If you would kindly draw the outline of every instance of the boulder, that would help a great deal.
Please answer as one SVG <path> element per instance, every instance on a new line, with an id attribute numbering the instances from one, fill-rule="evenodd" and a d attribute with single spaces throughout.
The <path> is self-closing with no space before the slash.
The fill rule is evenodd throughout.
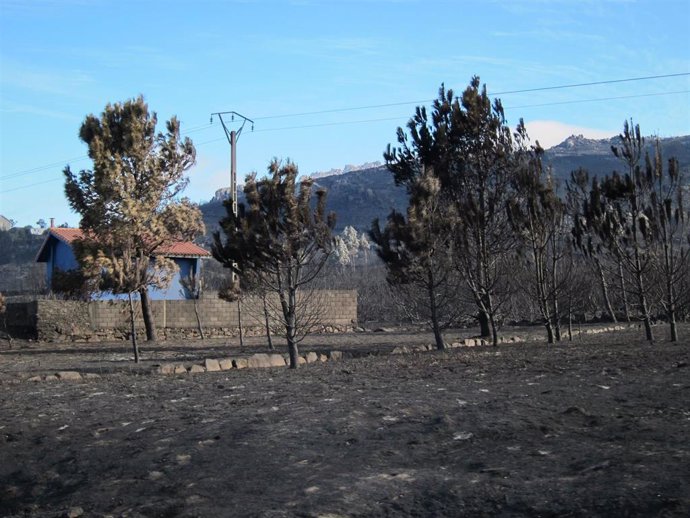
<path id="1" fill-rule="evenodd" d="M 209 372 L 216 372 L 221 371 L 221 367 L 218 360 L 216 359 L 206 359 L 205 362 L 205 370 Z"/>
<path id="2" fill-rule="evenodd" d="M 159 373 L 167 375 L 176 373 L 175 372 L 175 365 L 173 364 L 167 363 L 169 364 L 162 364 L 159 369 Z"/>
<path id="3" fill-rule="evenodd" d="M 176 365 L 174 369 L 174 374 L 178 374 L 187 373 L 187 370 L 184 365 L 180 364 L 178 365 Z"/>
<path id="4" fill-rule="evenodd" d="M 101 376 L 99 374 L 95 373 L 85 373 L 83 376 L 83 378 L 88 379 L 100 379 Z"/>
<path id="5" fill-rule="evenodd" d="M 58 379 L 59 378 L 55 375 L 46 375 L 44 379 L 46 380 L 44 381 L 57 381 Z"/>
<path id="6" fill-rule="evenodd" d="M 269 354 L 269 359 L 271 363 L 271 367 L 285 367 L 286 363 L 285 359 L 282 355 L 278 354 Z"/>
<path id="7" fill-rule="evenodd" d="M 323 353 L 319 353 L 318 356 L 318 360 L 322 362 L 324 362 L 328 361 L 328 357 L 327 354 Z"/>
<path id="8" fill-rule="evenodd" d="M 233 361 L 231 358 L 227 358 L 219 361 L 219 366 L 221 370 L 229 370 L 233 368 Z"/>
<path id="9" fill-rule="evenodd" d="M 408 348 L 405 346 L 396 346 L 391 352 L 391 354 L 395 355 L 398 354 L 406 354 L 410 352 Z"/>
<path id="10" fill-rule="evenodd" d="M 307 363 L 307 362 L 304 356 L 298 356 L 297 359 L 297 364 L 299 365 L 303 365 Z"/>
<path id="11" fill-rule="evenodd" d="M 277 354 L 272 354 L 258 353 L 247 358 L 247 366 L 250 368 L 268 368 L 272 367 L 285 366 L 285 359 L 281 355 Z"/>
<path id="12" fill-rule="evenodd" d="M 331 360 L 339 360 L 343 358 L 343 353 L 340 351 L 334 350 L 336 351 L 331 351 L 329 352 L 329 356 Z"/>
<path id="13" fill-rule="evenodd" d="M 306 363 L 314 363 L 318 361 L 318 355 L 314 352 L 308 352 L 305 356 Z"/>
<path id="14" fill-rule="evenodd" d="M 84 511 L 82 507 L 72 507 L 66 512 L 62 515 L 66 518 L 78 518 L 84 515 Z"/>
<path id="15" fill-rule="evenodd" d="M 474 339 L 468 338 L 469 339 L 464 339 L 464 345 L 470 347 L 472 347 L 476 345 L 476 341 Z"/>
<path id="16" fill-rule="evenodd" d="M 42 381 L 42 377 L 40 376 L 35 376 L 28 378 L 28 380 L 26 381 L 33 382 L 40 382 Z"/>
<path id="17" fill-rule="evenodd" d="M 201 373 L 205 372 L 205 368 L 203 366 L 194 364 L 196 365 L 192 365 L 189 370 L 189 373 Z"/>
<path id="18" fill-rule="evenodd" d="M 82 379 L 81 375 L 77 372 L 73 371 L 61 371 L 56 374 L 57 378 L 63 381 L 78 381 Z"/>
<path id="19" fill-rule="evenodd" d="M 248 367 L 249 366 L 247 358 L 239 358 L 232 360 L 233 367 L 236 369 L 243 369 Z"/>

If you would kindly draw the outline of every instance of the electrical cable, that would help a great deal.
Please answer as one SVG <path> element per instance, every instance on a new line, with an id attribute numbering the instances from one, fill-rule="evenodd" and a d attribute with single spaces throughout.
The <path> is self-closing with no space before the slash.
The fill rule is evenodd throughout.
<path id="1" fill-rule="evenodd" d="M 88 159 L 88 155 L 80 155 L 82 156 L 75 157 L 28 169 L 2 176 L 0 176 L 0 180 L 4 180 L 27 175 L 37 173 L 48 169 L 52 169 L 70 162 L 74 163 Z M 181 136 L 184 136 L 211 128 L 212 124 L 207 123 L 201 126 L 194 127 L 181 133 Z"/>
<path id="2" fill-rule="evenodd" d="M 647 76 L 582 83 L 578 83 L 499 92 L 489 94 L 494 96 L 590 86 L 686 76 L 690 76 L 690 72 L 682 73 Z M 662 92 L 630 95 L 543 103 L 504 107 L 504 109 L 512 109 L 551 106 L 636 98 L 690 93 L 690 90 L 678 90 L 680 91 Z M 345 108 L 259 117 L 254 120 L 264 120 L 342 112 L 427 103 L 434 100 L 424 100 L 420 101 L 409 101 Z M 343 121 L 305 125 L 270 128 L 255 130 L 254 133 L 265 132 L 286 131 L 291 130 L 388 121 L 409 118 L 403 116 L 351 121 Z M 63 164 L 67 162 L 76 162 L 86 160 L 89 155 L 84 155 L 74 158 L 56 162 L 6 175 L 0 176 L 0 180 L 4 180 L 37 173 Z M 60 180 L 60 178 L 43 181 L 2 191 L 6 193 Z M 214 125 L 208 123 L 203 125 L 191 128 L 181 133 L 183 136 L 208 129 Z M 195 144 L 196 147 L 224 140 L 222 137 Z"/>
<path id="3" fill-rule="evenodd" d="M 644 76 L 632 78 L 619 79 L 582 83 L 560 85 L 508 91 L 496 92 L 489 93 L 490 96 L 494 96 L 552 90 L 618 83 L 686 76 L 690 76 L 690 72 L 670 74 L 651 76 Z M 432 103 L 435 99 L 426 99 L 417 101 L 409 101 L 381 104 L 353 107 L 287 114 L 257 117 L 253 120 L 264 120 L 280 118 L 297 117 L 349 111 L 362 110 L 416 104 Z"/>

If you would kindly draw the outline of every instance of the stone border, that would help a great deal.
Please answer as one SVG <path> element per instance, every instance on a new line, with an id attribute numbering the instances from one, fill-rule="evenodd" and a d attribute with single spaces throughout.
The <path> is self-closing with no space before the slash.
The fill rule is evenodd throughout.
<path id="1" fill-rule="evenodd" d="M 153 373 L 168 375 L 176 374 L 210 372 L 216 372 L 232 370 L 280 367 L 285 367 L 290 364 L 287 355 L 275 353 L 257 353 L 250 356 L 233 358 L 229 357 L 218 359 L 206 358 L 203 365 L 195 364 L 188 366 L 182 363 L 166 363 L 153 370 Z M 325 352 L 308 352 L 298 356 L 298 365 L 340 360 L 345 357 L 350 357 L 351 354 L 336 350 Z"/>
<path id="2" fill-rule="evenodd" d="M 75 371 L 59 371 L 54 374 L 38 375 L 29 378 L 25 380 L 29 382 L 54 381 L 80 381 L 84 380 L 97 379 L 101 378 L 101 375 L 94 373 L 87 373 L 81 374 Z"/>
<path id="3" fill-rule="evenodd" d="M 205 358 L 203 365 L 197 364 L 186 365 L 178 362 L 168 362 L 147 371 L 141 371 L 141 374 L 160 374 L 164 375 L 191 374 L 247 369 L 287 367 L 289 363 L 289 358 L 287 354 L 270 353 L 256 353 L 250 356 L 217 358 Z M 332 350 L 324 352 L 316 352 L 312 351 L 301 354 L 298 358 L 298 365 L 302 365 L 369 356 L 401 355 L 433 351 L 437 351 L 435 344 L 403 345 L 394 347 L 391 351 L 348 351 Z M 31 377 L 25 380 L 33 382 L 46 381 L 79 381 L 102 378 L 100 374 L 90 373 L 81 374 L 75 371 L 61 371 L 54 374 Z M 467 347 L 490 346 L 492 341 L 480 338 L 466 338 L 447 345 L 447 349 L 451 349 Z M 597 334 L 628 329 L 624 324 L 580 331 L 583 334 Z M 499 344 L 514 344 L 527 342 L 524 338 L 515 335 L 507 337 L 499 337 Z M 120 374 L 118 371 L 109 374 Z"/>
<path id="4" fill-rule="evenodd" d="M 289 359 L 287 355 L 274 353 L 257 353 L 247 357 L 215 359 L 209 358 L 205 359 L 203 365 L 195 364 L 188 366 L 182 363 L 165 363 L 152 372 L 159 374 L 169 375 L 189 373 L 216 372 L 242 369 L 284 367 L 289 365 Z M 304 353 L 298 357 L 298 365 L 334 361 L 357 356 L 352 353 L 335 350 L 324 352 L 310 352 Z M 438 349 L 433 345 L 396 346 L 389 352 L 378 351 L 375 355 L 396 355 L 434 351 Z M 449 344 L 446 349 L 491 345 L 490 341 L 472 338 Z M 501 338 L 498 342 L 502 344 L 524 342 L 525 340 L 516 336 Z"/>

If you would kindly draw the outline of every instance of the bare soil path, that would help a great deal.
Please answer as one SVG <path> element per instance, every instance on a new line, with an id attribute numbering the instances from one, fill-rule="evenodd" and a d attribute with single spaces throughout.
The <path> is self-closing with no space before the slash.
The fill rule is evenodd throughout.
<path id="1" fill-rule="evenodd" d="M 297 371 L 285 369 L 246 370 L 173 376 L 140 375 L 136 370 L 81 382 L 3 383 L 0 387 L 0 516 L 56 517 L 72 513 L 92 517 L 197 517 L 534 516 L 689 516 L 690 510 L 690 349 L 688 342 L 645 344 L 633 331 L 595 336 L 553 347 L 535 343 L 355 359 L 311 365 Z M 26 358 L 3 350 L 0 367 L 4 373 L 23 368 L 33 373 L 41 369 Z M 57 348 L 51 355 L 71 368 L 83 368 L 86 355 Z M 173 354 L 202 354 L 168 344 Z M 121 351 L 100 351 L 128 358 L 124 344 Z M 93 359 L 103 368 L 110 359 Z M 379 334 L 385 342 L 393 335 Z M 413 334 L 409 343 L 422 339 Z"/>

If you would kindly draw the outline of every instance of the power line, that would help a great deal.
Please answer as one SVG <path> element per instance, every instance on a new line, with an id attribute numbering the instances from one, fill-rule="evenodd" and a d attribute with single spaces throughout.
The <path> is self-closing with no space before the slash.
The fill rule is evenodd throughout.
<path id="1" fill-rule="evenodd" d="M 20 171 L 6 175 L 0 176 L 0 180 L 5 180 L 40 172 L 60 166 L 70 162 L 74 163 L 83 161 L 88 159 L 88 155 L 80 155 L 80 156 L 67 159 Z M 213 124 L 207 123 L 203 125 L 191 128 L 181 133 L 182 136 L 184 136 L 211 128 Z"/>
<path id="2" fill-rule="evenodd" d="M 64 179 L 60 178 L 54 178 L 52 179 L 43 181 L 25 185 L 17 187 L 11 189 L 3 190 L 2 193 L 3 194 L 23 189 L 37 186 L 58 181 L 62 181 Z"/>
<path id="3" fill-rule="evenodd" d="M 599 98 L 594 98 L 578 100 L 564 101 L 525 105 L 506 107 L 504 109 L 513 109 L 548 106 L 563 105 L 583 103 L 604 101 L 637 98 L 660 96 L 677 94 L 690 93 L 690 90 L 678 90 L 680 91 L 662 92 L 656 93 L 638 94 L 623 96 L 619 96 Z"/>
<path id="4" fill-rule="evenodd" d="M 568 84 L 533 88 L 528 89 L 496 92 L 492 92 L 488 95 L 494 96 L 552 90 L 609 84 L 667 78 L 686 76 L 690 76 L 690 72 L 660 75 L 608 80 L 593 82 Z M 415 104 L 421 104 L 433 102 L 436 99 L 424 99 L 426 100 L 409 101 L 353 107 L 341 108 L 298 113 L 256 117 L 255 120 L 263 120 L 296 117 L 361 110 L 399 106 Z"/>
<path id="5" fill-rule="evenodd" d="M 82 161 L 88 158 L 88 155 L 80 155 L 82 156 L 75 157 L 60 161 L 55 162 L 41 166 L 20 171 L 3 176 L 0 177 L 0 180 L 8 179 L 38 172 L 40 172 L 47 169 L 51 169 L 62 165 L 66 162 L 75 162 Z"/>
<path id="6" fill-rule="evenodd" d="M 621 79 L 534 88 L 530 89 L 499 92 L 490 95 L 501 95 L 578 87 L 665 78 L 685 76 L 690 76 L 690 73 L 671 74 Z M 677 91 L 649 93 L 620 96 L 543 103 L 503 107 L 507 109 L 513 109 L 562 105 L 648 97 L 690 93 L 690 89 Z M 260 129 L 253 132 L 269 132 L 337 126 L 389 121 L 410 118 L 401 116 L 351 121 L 343 121 Z M 426 103 L 433 100 L 424 100 L 420 101 L 409 101 L 347 108 L 262 117 L 255 118 L 255 120 L 263 120 L 341 112 Z M 21 171 L 0 177 L 1 180 L 14 178 L 43 171 L 71 161 L 75 162 L 87 159 L 88 155 L 73 158 Z M 62 180 L 58 178 L 5 190 L 5 193 Z M 209 123 L 189 129 L 181 134 L 185 135 L 205 130 L 213 126 Z M 223 137 L 194 144 L 198 147 L 223 140 Z"/>
<path id="7" fill-rule="evenodd" d="M 671 95 L 685 93 L 690 93 L 690 90 L 679 90 L 681 91 L 661 92 L 610 97 L 582 99 L 582 100 L 563 101 L 535 104 L 515 106 L 507 106 L 503 109 L 513 109 L 533 107 L 539 107 L 557 105 L 583 103 L 636 98 Z M 375 122 L 405 119 L 409 119 L 409 116 L 399 116 L 393 117 L 348 121 L 343 121 L 324 123 L 318 123 L 306 125 L 259 129 L 253 133 L 278 131 L 333 126 Z M 214 140 L 199 144 L 200 145 L 223 139 L 214 139 Z"/>
<path id="8" fill-rule="evenodd" d="M 677 77 L 686 76 L 690 76 L 690 72 L 683 72 L 685 73 L 667 74 L 663 75 L 647 76 L 632 78 L 619 79 L 591 82 L 570 84 L 554 86 L 508 91 L 492 93 L 489 95 L 502 95 L 533 92 L 560 89 L 609 84 L 638 81 L 655 79 Z"/>

